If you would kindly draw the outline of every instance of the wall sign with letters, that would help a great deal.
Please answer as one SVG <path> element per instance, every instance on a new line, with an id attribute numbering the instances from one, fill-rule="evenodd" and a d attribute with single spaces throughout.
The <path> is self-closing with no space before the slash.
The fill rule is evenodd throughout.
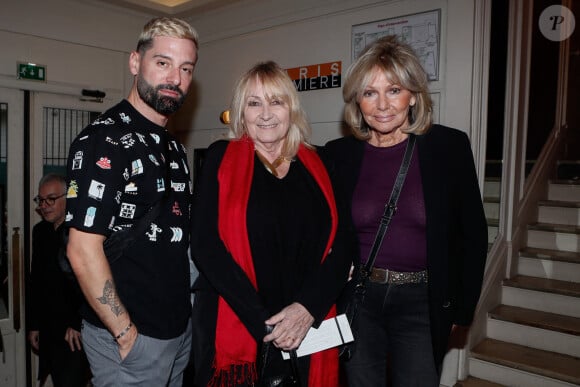
<path id="1" fill-rule="evenodd" d="M 341 73 L 342 65 L 341 61 L 335 61 L 326 63 L 304 66 L 287 69 L 286 70 L 288 74 L 294 83 L 298 92 L 323 89 L 336 88 L 341 87 Z"/>

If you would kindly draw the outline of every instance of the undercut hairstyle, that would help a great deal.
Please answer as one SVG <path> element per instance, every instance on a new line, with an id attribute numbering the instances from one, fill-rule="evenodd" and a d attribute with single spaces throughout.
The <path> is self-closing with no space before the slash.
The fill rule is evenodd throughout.
<path id="1" fill-rule="evenodd" d="M 63 188 L 63 193 L 65 193 L 67 187 L 66 178 L 62 175 L 55 173 L 48 173 L 41 178 L 38 185 L 39 189 L 44 185 L 51 182 L 57 182 L 61 184 Z"/>
<path id="2" fill-rule="evenodd" d="M 248 132 L 244 122 L 244 112 L 249 96 L 250 88 L 257 83 L 261 83 L 266 94 L 265 98 L 268 102 L 277 99 L 283 101 L 289 108 L 289 114 L 290 126 L 282 150 L 282 157 L 294 157 L 298 151 L 300 144 L 309 147 L 313 147 L 307 143 L 311 133 L 311 128 L 307 120 L 306 114 L 302 107 L 294 84 L 285 70 L 272 61 L 258 63 L 239 79 L 235 87 L 230 109 L 230 128 L 234 138 L 239 139 Z"/>
<path id="3" fill-rule="evenodd" d="M 343 97 L 345 104 L 344 117 L 354 136 L 362 140 L 370 139 L 370 130 L 361 113 L 359 105 L 363 92 L 372 80 L 376 70 L 382 71 L 390 82 L 410 91 L 416 100 L 415 104 L 409 107 L 409 120 L 410 126 L 402 131 L 419 135 L 427 133 L 432 124 L 432 101 L 429 94 L 428 77 L 413 49 L 408 44 L 401 42 L 394 34 L 379 39 L 367 46 L 352 65 L 348 69 L 345 76 L 345 82 L 343 88 Z"/>
<path id="4" fill-rule="evenodd" d="M 149 49 L 152 46 L 154 37 L 168 37 L 184 39 L 188 39 L 194 42 L 196 49 L 198 49 L 198 35 L 195 29 L 188 23 L 181 19 L 170 17 L 159 17 L 151 20 L 144 26 L 139 38 L 136 50 L 141 55 Z"/>

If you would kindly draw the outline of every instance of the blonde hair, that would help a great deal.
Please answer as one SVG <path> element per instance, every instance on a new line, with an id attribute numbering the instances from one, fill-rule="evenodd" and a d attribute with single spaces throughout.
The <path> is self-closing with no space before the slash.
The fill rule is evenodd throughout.
<path id="1" fill-rule="evenodd" d="M 432 124 L 432 101 L 429 94 L 427 75 L 412 48 L 391 35 L 381 38 L 367 46 L 352 65 L 348 69 L 345 76 L 346 80 L 343 87 L 343 97 L 345 104 L 344 118 L 356 137 L 363 140 L 370 138 L 369 128 L 363 117 L 359 107 L 359 102 L 365 89 L 368 85 L 376 70 L 383 72 L 391 83 L 397 84 L 410 91 L 416 99 L 416 103 L 409 108 L 409 118 L 410 126 L 402 131 L 406 133 L 423 134 L 427 132 Z"/>
<path id="2" fill-rule="evenodd" d="M 198 35 L 195 29 L 188 23 L 181 19 L 170 17 L 158 17 L 160 18 L 155 18 L 146 23 L 140 35 L 136 50 L 138 52 L 142 54 L 152 46 L 154 38 L 162 36 L 193 40 L 197 50 L 198 46 Z"/>
<path id="3" fill-rule="evenodd" d="M 239 79 L 235 87 L 230 109 L 230 128 L 235 139 L 239 139 L 248 132 L 245 125 L 243 115 L 251 85 L 257 82 L 261 83 L 265 91 L 266 100 L 279 99 L 288 105 L 290 113 L 290 126 L 282 150 L 282 156 L 287 157 L 295 156 L 301 143 L 308 146 L 307 140 L 310 136 L 311 129 L 304 111 L 301 106 L 297 91 L 292 81 L 286 72 L 279 65 L 272 61 L 258 63 Z"/>

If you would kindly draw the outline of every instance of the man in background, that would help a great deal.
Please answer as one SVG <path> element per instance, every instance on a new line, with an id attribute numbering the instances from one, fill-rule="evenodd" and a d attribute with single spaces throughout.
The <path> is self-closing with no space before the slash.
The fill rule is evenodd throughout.
<path id="1" fill-rule="evenodd" d="M 64 176 L 53 174 L 47 174 L 39 181 L 38 194 L 34 199 L 37 205 L 37 210 L 44 220 L 34 226 L 32 234 L 32 254 L 30 284 L 30 292 L 27 305 L 27 325 L 29 341 L 34 351 L 39 354 L 39 380 L 43 383 L 50 373 L 54 387 L 86 387 L 89 377 L 89 366 L 81 344 L 80 329 L 81 320 L 78 310 L 83 297 L 61 270 L 57 257 L 62 244 L 62 225 L 65 219 L 66 183 Z"/>

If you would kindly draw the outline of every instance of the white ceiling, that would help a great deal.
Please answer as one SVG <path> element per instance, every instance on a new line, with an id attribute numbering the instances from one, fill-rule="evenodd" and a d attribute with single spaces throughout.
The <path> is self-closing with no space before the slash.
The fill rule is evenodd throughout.
<path id="1" fill-rule="evenodd" d="M 221 8 L 241 0 L 102 0 L 104 1 L 124 8 L 136 10 L 155 16 L 170 16 L 183 17 L 192 16 L 212 9 Z"/>

